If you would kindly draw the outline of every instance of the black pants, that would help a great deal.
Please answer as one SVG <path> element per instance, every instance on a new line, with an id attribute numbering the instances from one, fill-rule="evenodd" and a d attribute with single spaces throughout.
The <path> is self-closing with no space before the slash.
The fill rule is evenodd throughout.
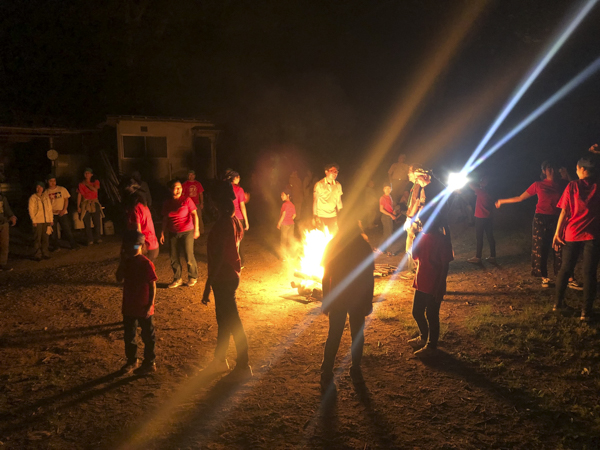
<path id="1" fill-rule="evenodd" d="M 597 270 L 600 258 L 600 239 L 585 241 L 567 242 L 562 251 L 562 265 L 557 277 L 556 290 L 556 302 L 558 306 L 562 306 L 564 301 L 564 297 L 568 282 L 569 276 L 573 271 L 576 265 L 579 255 L 583 250 L 583 290 L 584 298 L 583 313 L 588 314 L 592 312 L 593 305 L 597 291 Z"/>
<path id="2" fill-rule="evenodd" d="M 495 240 L 493 234 L 493 218 L 477 218 L 476 216 L 475 220 L 476 236 L 477 243 L 476 258 L 482 258 L 483 242 L 483 237 L 485 231 L 490 249 L 490 257 L 496 257 Z"/>
<path id="3" fill-rule="evenodd" d="M 99 204 L 96 204 L 96 212 L 88 212 L 84 215 L 83 219 L 87 241 L 88 245 L 93 242 L 98 242 L 100 239 L 101 222 L 102 218 Z M 92 220 L 94 228 L 92 230 Z"/>
<path id="4" fill-rule="evenodd" d="M 236 365 L 247 366 L 249 360 L 247 339 L 239 314 L 236 303 L 236 291 L 239 284 L 239 280 L 226 282 L 216 282 L 212 285 L 215 301 L 216 316 L 218 327 L 217 340 L 217 344 L 215 352 L 215 359 L 223 361 L 226 359 L 226 355 L 229 344 L 230 336 L 233 335 L 237 354 Z"/>
<path id="5" fill-rule="evenodd" d="M 70 218 L 68 214 L 60 215 L 57 214 L 53 216 L 55 224 L 54 223 L 53 232 L 51 238 L 51 243 L 54 247 L 59 248 L 58 231 L 57 223 L 60 224 L 61 230 L 61 236 L 62 240 L 68 241 L 71 248 L 74 248 L 76 245 L 72 232 L 71 227 Z"/>
<path id="6" fill-rule="evenodd" d="M 363 352 L 364 342 L 364 332 L 365 318 L 364 314 L 349 312 L 344 309 L 339 310 L 331 310 L 329 313 L 329 327 L 328 336 L 325 345 L 324 354 L 321 371 L 323 377 L 332 377 L 335 360 L 338 350 L 346 321 L 346 317 L 349 316 L 350 329 L 352 340 L 351 351 L 352 363 L 352 367 L 360 367 Z"/>
<path id="7" fill-rule="evenodd" d="M 38 223 L 34 228 L 34 258 L 49 257 L 49 237 L 47 233 L 47 229 L 50 224 L 48 223 Z"/>
<path id="8" fill-rule="evenodd" d="M 556 252 L 552 248 L 552 244 L 557 225 L 558 216 L 552 215 L 541 214 L 535 213 L 532 225 L 532 252 L 531 257 L 532 269 L 531 274 L 535 277 L 541 277 L 548 278 L 548 258 L 551 251 L 553 256 L 554 262 L 553 266 L 554 276 L 558 273 L 561 266 L 561 251 Z"/>
<path id="9" fill-rule="evenodd" d="M 244 231 L 242 238 L 242 239 L 239 244 L 239 246 L 238 253 L 239 251 L 241 265 L 244 266 L 245 259 L 244 255 L 245 255 L 244 249 L 246 245 L 243 245 L 244 237 L 246 232 L 245 227 L 245 220 L 243 219 L 239 219 L 239 220 Z"/>
<path id="10" fill-rule="evenodd" d="M 421 291 L 415 290 L 413 301 L 413 306 L 412 313 L 419 329 L 422 340 L 426 341 L 428 346 L 432 348 L 436 348 L 438 343 L 440 327 L 439 316 L 439 312 L 441 304 L 433 295 L 425 293 Z"/>
<path id="11" fill-rule="evenodd" d="M 141 335 L 144 346 L 144 363 L 147 364 L 154 362 L 155 358 L 155 345 L 156 341 L 155 334 L 155 329 L 153 323 L 153 315 L 146 319 L 147 318 L 139 318 L 123 316 L 125 352 L 128 363 L 136 360 L 137 356 L 137 349 L 136 338 L 138 322 L 141 329 Z"/>
<path id="12" fill-rule="evenodd" d="M 198 271 L 197 264 L 194 253 L 194 230 L 190 230 L 185 232 L 175 233 L 169 233 L 170 247 L 170 262 L 174 275 L 174 279 L 177 280 L 182 278 L 182 273 L 181 256 L 184 256 L 187 265 L 188 275 L 188 279 L 198 279 Z"/>

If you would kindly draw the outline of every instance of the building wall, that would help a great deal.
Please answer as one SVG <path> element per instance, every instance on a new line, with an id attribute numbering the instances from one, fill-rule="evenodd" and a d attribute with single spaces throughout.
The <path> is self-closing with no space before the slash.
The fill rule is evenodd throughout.
<path id="1" fill-rule="evenodd" d="M 194 166 L 194 150 L 193 146 L 194 136 L 193 126 L 206 126 L 205 122 L 177 121 L 158 121 L 139 119 L 119 119 L 117 126 L 117 135 L 119 158 L 119 170 L 123 173 L 130 173 L 135 170 L 139 170 L 143 176 L 161 183 L 165 183 L 170 179 L 177 177 L 186 177 L 188 169 L 202 170 Z M 166 137 L 167 141 L 167 158 L 124 158 L 123 136 L 143 136 Z M 142 131 L 142 127 L 146 127 L 146 131 Z"/>

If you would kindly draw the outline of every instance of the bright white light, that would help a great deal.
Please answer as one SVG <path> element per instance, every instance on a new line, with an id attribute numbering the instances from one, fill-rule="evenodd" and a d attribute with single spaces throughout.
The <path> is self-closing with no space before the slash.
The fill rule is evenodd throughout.
<path id="1" fill-rule="evenodd" d="M 468 182 L 468 178 L 466 174 L 462 172 L 458 173 L 449 173 L 448 180 L 448 184 L 447 186 L 449 191 L 455 191 L 460 189 L 464 187 Z"/>

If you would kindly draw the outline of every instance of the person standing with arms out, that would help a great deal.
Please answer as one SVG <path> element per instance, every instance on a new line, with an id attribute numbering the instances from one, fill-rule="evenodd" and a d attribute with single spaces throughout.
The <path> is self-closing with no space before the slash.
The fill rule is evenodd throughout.
<path id="1" fill-rule="evenodd" d="M 338 228 L 337 221 L 337 216 L 343 207 L 341 197 L 343 195 L 342 186 L 336 179 L 339 173 L 339 166 L 334 163 L 325 165 L 325 177 L 316 183 L 314 187 L 313 198 L 313 221 L 315 225 L 321 228 L 326 226 L 331 234 L 335 234 Z"/>
<path id="2" fill-rule="evenodd" d="M 397 192 L 402 193 L 408 182 L 409 165 L 405 164 L 406 155 L 400 154 L 396 163 L 393 163 L 388 171 L 388 175 L 390 186 Z"/>
<path id="3" fill-rule="evenodd" d="M 182 277 L 181 255 L 186 259 L 188 274 L 187 287 L 193 287 L 197 283 L 198 273 L 197 264 L 194 253 L 194 240 L 200 236 L 199 223 L 196 206 L 191 199 L 182 195 L 182 184 L 177 180 L 171 180 L 168 185 L 173 197 L 163 203 L 162 214 L 163 219 L 161 235 L 159 241 L 163 245 L 165 241 L 165 229 L 168 234 L 170 245 L 170 254 L 171 266 L 174 273 L 174 278 L 172 283 L 167 286 L 171 288 L 177 288 L 183 284 Z"/>
<path id="4" fill-rule="evenodd" d="M 68 215 L 68 207 L 70 195 L 66 188 L 57 185 L 56 178 L 54 175 L 49 175 L 47 178 L 48 187 L 44 193 L 49 199 L 52 207 L 53 217 L 53 223 L 61 225 L 61 233 L 68 240 L 70 249 L 74 249 L 77 245 L 74 239 L 71 228 L 70 219 Z M 58 230 L 56 225 L 53 230 L 52 239 L 54 242 L 52 243 L 55 248 L 59 248 Z"/>
<path id="5" fill-rule="evenodd" d="M 125 351 L 127 362 L 121 369 L 122 373 L 127 374 L 133 371 L 138 374 L 144 374 L 156 371 L 155 356 L 155 347 L 156 341 L 154 323 L 153 323 L 157 276 L 153 263 L 142 254 L 142 249 L 145 239 L 143 234 L 134 230 L 127 230 L 124 236 L 120 263 L 116 273 L 117 282 L 124 282 L 122 307 Z M 141 335 L 144 346 L 144 358 L 142 366 L 138 368 L 136 336 L 138 323 L 141 328 Z"/>
<path id="6" fill-rule="evenodd" d="M 340 230 L 327 245 L 323 257 L 324 272 L 322 281 L 323 295 L 322 312 L 328 316 L 329 327 L 321 369 L 320 385 L 322 394 L 336 390 L 333 369 L 347 317 L 349 317 L 350 330 L 352 342 L 350 376 L 356 386 L 364 383 L 361 365 L 364 342 L 365 317 L 371 314 L 374 289 L 374 255 L 370 246 L 361 234 L 362 231 L 357 220 L 347 216 L 341 223 Z"/>
<path id="7" fill-rule="evenodd" d="M 243 378 L 253 375 L 249 365 L 248 346 L 247 338 L 238 311 L 236 301 L 236 292 L 240 282 L 241 268 L 241 260 L 239 254 L 239 246 L 243 236 L 243 229 L 242 225 L 235 215 L 234 199 L 236 198 L 230 183 L 223 181 L 216 185 L 213 198 L 219 212 L 219 217 L 209 233 L 207 240 L 208 274 L 202 300 L 202 304 L 207 305 L 210 301 L 210 294 L 211 288 L 214 294 L 216 318 L 218 326 L 217 343 L 213 360 L 205 370 L 210 373 L 226 372 L 229 368 L 226 357 L 230 336 L 233 335 L 237 353 L 236 366 L 232 372 L 233 378 Z"/>
<path id="8" fill-rule="evenodd" d="M 40 181 L 36 183 L 35 192 L 29 199 L 28 208 L 34 231 L 34 251 L 33 260 L 38 261 L 50 258 L 49 251 L 49 235 L 52 231 L 53 220 L 52 207 L 49 198 L 43 195 L 45 186 L 44 182 Z"/>
<path id="9" fill-rule="evenodd" d="M 235 215 L 242 225 L 244 231 L 248 231 L 249 225 L 246 207 L 246 194 L 243 188 L 239 185 L 241 178 L 238 172 L 229 169 L 226 173 L 225 180 L 231 183 L 235 197 L 234 201 Z M 242 244 L 240 241 L 239 248 L 239 252 L 243 269 L 245 260 Z"/>
<path id="10" fill-rule="evenodd" d="M 198 211 L 198 217 L 200 234 L 202 235 L 204 232 L 204 225 L 202 217 L 203 206 L 204 202 L 204 189 L 201 183 L 195 179 L 196 175 L 194 170 L 188 170 L 188 180 L 184 182 L 182 186 L 183 190 L 183 195 L 190 198 L 196 206 Z"/>
<path id="11" fill-rule="evenodd" d="M 486 234 L 490 250 L 490 255 L 487 259 L 491 264 L 496 264 L 496 253 L 495 240 L 493 234 L 493 214 L 494 202 L 492 197 L 487 188 L 489 180 L 488 175 L 481 176 L 479 184 L 469 183 L 468 187 L 475 192 L 476 196 L 475 221 L 476 235 L 477 244 L 476 251 L 476 256 L 466 261 L 473 264 L 481 264 L 483 247 L 483 235 Z"/>
<path id="12" fill-rule="evenodd" d="M 9 272 L 13 270 L 12 267 L 8 266 L 9 244 L 9 226 L 16 226 L 17 218 L 14 214 L 10 206 L 8 199 L 0 192 L 0 272 Z"/>
<path id="13" fill-rule="evenodd" d="M 87 240 L 87 245 L 98 244 L 103 241 L 100 237 L 101 221 L 103 216 L 102 209 L 98 199 L 98 193 L 100 189 L 100 184 L 99 180 L 92 181 L 93 171 L 91 168 L 86 168 L 84 172 L 84 180 L 78 184 L 77 209 L 81 219 L 84 223 Z M 92 233 L 92 220 L 94 228 Z"/>
<path id="14" fill-rule="evenodd" d="M 556 251 L 562 246 L 562 264 L 557 277 L 555 310 L 563 309 L 567 307 L 564 301 L 569 275 L 573 273 L 580 253 L 583 252 L 583 283 L 584 303 L 581 315 L 581 321 L 590 321 L 597 290 L 597 270 L 600 257 L 600 191 L 596 176 L 596 164 L 591 157 L 583 157 L 578 161 L 576 173 L 579 179 L 570 182 L 564 191 L 558 204 L 561 211 L 553 241 L 553 245 Z"/>
<path id="15" fill-rule="evenodd" d="M 548 257 L 552 248 L 554 234 L 557 226 L 558 218 L 561 212 L 557 205 L 567 184 L 561 179 L 557 166 L 545 160 L 541 166 L 544 179 L 533 183 L 521 196 L 496 200 L 496 208 L 500 208 L 503 204 L 519 203 L 537 194 L 537 202 L 532 227 L 532 248 L 531 259 L 532 267 L 531 274 L 535 277 L 542 277 L 542 287 L 548 287 L 553 284 L 548 275 Z M 554 261 L 554 275 L 556 276 L 561 266 L 561 251 L 553 251 Z"/>
<path id="16" fill-rule="evenodd" d="M 398 218 L 394 213 L 393 204 L 394 206 L 393 200 L 391 196 L 392 188 L 390 184 L 386 183 L 383 188 L 383 194 L 380 198 L 379 201 L 382 225 L 383 225 L 382 243 L 386 242 L 392 235 L 393 231 L 393 222 Z M 395 243 L 390 242 L 388 246 L 389 251 L 385 252 L 389 256 L 393 256 L 395 248 Z"/>
<path id="17" fill-rule="evenodd" d="M 423 230 L 415 240 L 412 250 L 412 256 L 417 264 L 417 272 L 413 283 L 414 293 L 412 314 L 419 328 L 419 336 L 409 340 L 408 344 L 415 349 L 415 355 L 419 357 L 428 357 L 436 353 L 440 327 L 439 320 L 439 312 L 446 290 L 446 280 L 449 268 L 449 263 L 454 259 L 450 236 L 445 234 L 445 227 L 441 218 L 437 217 L 428 219 L 431 225 L 424 223 Z"/>
<path id="18" fill-rule="evenodd" d="M 294 257 L 294 220 L 296 217 L 296 211 L 295 206 L 290 199 L 291 190 L 289 188 L 285 188 L 281 193 L 281 199 L 283 203 L 281 208 L 279 222 L 278 220 L 277 227 L 281 232 L 280 237 L 280 245 L 282 254 L 282 258 L 284 261 Z"/>
<path id="19" fill-rule="evenodd" d="M 129 230 L 135 230 L 143 234 L 145 238 L 144 246 L 146 251 L 146 255 L 149 260 L 154 262 L 159 253 L 159 247 L 158 240 L 155 233 L 155 229 L 150 210 L 146 202 L 146 197 L 142 191 L 138 190 L 128 195 L 130 196 L 126 199 L 127 204 L 126 208 L 128 221 L 127 225 Z"/>

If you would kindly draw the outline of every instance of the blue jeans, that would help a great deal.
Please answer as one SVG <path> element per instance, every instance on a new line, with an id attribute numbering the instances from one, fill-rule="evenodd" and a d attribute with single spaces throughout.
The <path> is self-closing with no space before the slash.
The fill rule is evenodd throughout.
<path id="1" fill-rule="evenodd" d="M 172 269 L 174 273 L 174 279 L 177 280 L 182 278 L 182 267 L 180 259 L 183 255 L 186 261 L 188 272 L 188 279 L 194 279 L 198 278 L 198 272 L 197 263 L 194 254 L 194 229 L 179 233 L 169 233 L 170 245 L 170 260 Z"/>

